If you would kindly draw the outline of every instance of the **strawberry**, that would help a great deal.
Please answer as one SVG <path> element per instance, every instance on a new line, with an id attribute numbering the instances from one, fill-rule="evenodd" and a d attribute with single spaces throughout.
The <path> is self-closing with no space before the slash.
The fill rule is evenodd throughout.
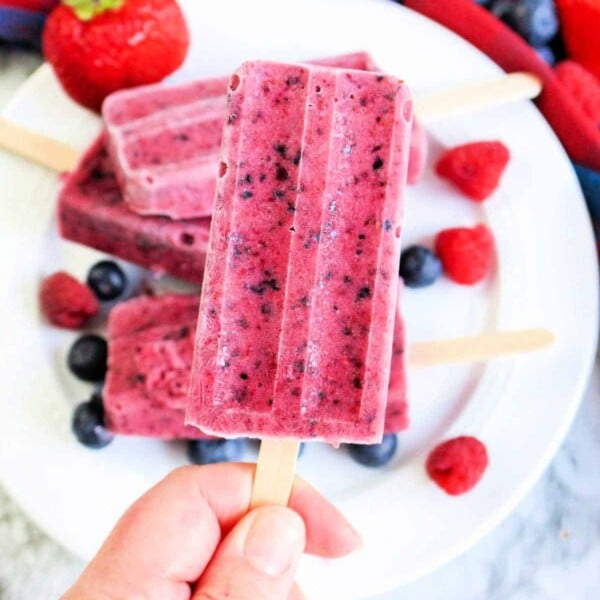
<path id="1" fill-rule="evenodd" d="M 446 275 L 454 282 L 465 285 L 472 285 L 484 279 L 492 267 L 494 251 L 494 241 L 491 231 L 484 225 L 480 224 L 472 228 L 454 228 L 441 231 L 435 238 L 435 250 L 442 263 Z"/>
<path id="2" fill-rule="evenodd" d="M 600 79 L 600 0 L 557 0 L 562 33 L 569 57 L 578 62 Z"/>
<path id="3" fill-rule="evenodd" d="M 98 303 L 90 288 L 65 272 L 59 271 L 44 279 L 40 288 L 40 303 L 42 312 L 52 324 L 65 328 L 76 329 L 84 325 L 88 319 L 98 313 Z"/>
<path id="4" fill-rule="evenodd" d="M 436 171 L 439 176 L 446 178 L 456 185 L 461 191 L 474 201 L 481 202 L 490 196 L 498 186 L 501 177 L 510 159 L 510 154 L 505 145 L 498 141 L 485 141 L 464 144 L 447 150 L 436 163 Z"/>
<path id="5" fill-rule="evenodd" d="M 189 34 L 181 9 L 175 0 L 65 0 L 49 16 L 43 36 L 44 53 L 64 88 L 74 100 L 93 110 L 99 111 L 104 98 L 116 90 L 159 81 L 180 66 L 184 59 L 189 45 Z"/>
<path id="6" fill-rule="evenodd" d="M 600 80 L 576 62 L 568 60 L 564 60 L 555 67 L 555 73 L 565 88 L 573 97 L 582 109 L 583 113 L 593 121 L 596 126 L 600 128 Z"/>

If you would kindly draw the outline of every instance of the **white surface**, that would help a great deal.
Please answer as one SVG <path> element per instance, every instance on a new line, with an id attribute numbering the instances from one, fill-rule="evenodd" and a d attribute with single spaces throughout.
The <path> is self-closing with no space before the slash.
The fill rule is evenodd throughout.
<path id="1" fill-rule="evenodd" d="M 597 329 L 595 305 L 596 291 L 594 256 L 572 175 L 542 122 L 537 120 L 529 107 L 513 107 L 435 127 L 435 132 L 445 144 L 497 134 L 507 141 L 515 155 L 501 194 L 490 202 L 487 216 L 494 228 L 500 245 L 500 286 L 476 292 L 444 284 L 408 298 L 407 309 L 413 338 L 435 337 L 443 324 L 450 333 L 466 331 L 470 311 L 478 310 L 481 321 L 527 324 L 534 313 L 541 324 L 553 324 L 561 340 L 554 352 L 487 369 L 481 380 L 477 371 L 465 370 L 462 386 L 475 382 L 475 394 L 447 393 L 449 378 L 458 379 L 456 370 L 429 372 L 422 379 L 412 378 L 413 397 L 418 400 L 414 432 L 404 438 L 404 466 L 367 474 L 371 484 L 381 482 L 378 508 L 383 517 L 370 525 L 365 516 L 377 511 L 364 510 L 365 495 L 344 504 L 372 541 L 378 525 L 388 544 L 381 544 L 383 557 L 363 555 L 362 572 L 374 573 L 363 590 L 344 573 L 343 578 L 359 596 L 374 592 L 373 582 L 387 586 L 418 574 L 415 562 L 425 569 L 460 549 L 509 510 L 555 448 L 577 403 Z M 79 390 L 62 370 L 59 384 L 45 386 L 42 399 L 42 372 L 20 405 L 0 407 L 18 418 L 17 409 L 36 411 L 22 432 L 21 448 L 11 437 L 8 453 L 0 450 L 0 475 L 11 449 L 18 452 L 9 463 L 22 474 L 3 479 L 23 504 L 60 539 L 77 549 L 91 549 L 98 539 L 81 541 L 82 526 L 102 529 L 111 518 L 93 511 L 92 501 L 118 511 L 119 498 L 97 496 L 102 477 L 111 477 L 114 487 L 124 494 L 134 490 L 118 487 L 119 475 L 131 486 L 127 463 L 115 474 L 106 465 L 113 448 L 102 455 L 92 455 L 74 445 L 68 433 L 69 394 Z M 7 160 L 15 194 L 3 199 L 8 206 L 21 208 L 4 221 L 16 243 L 26 243 L 31 265 L 20 264 L 12 272 L 27 289 L 29 308 L 34 309 L 35 279 L 43 269 L 77 265 L 81 274 L 90 261 L 90 255 L 56 241 L 48 221 L 48 212 L 35 211 L 39 229 L 32 231 L 25 217 L 24 197 L 50 204 L 48 177 L 40 170 L 26 166 L 27 178 L 17 171 L 18 161 Z M 426 446 L 452 419 L 455 430 L 477 432 L 491 447 L 493 466 L 478 491 L 457 501 L 449 500 L 428 484 L 422 474 L 422 456 L 406 459 Z M 419 55 L 420 39 L 437 40 L 440 58 L 449 57 L 450 64 L 437 65 L 446 78 L 458 64 L 448 82 L 490 74 L 486 61 L 480 62 L 465 46 L 412 18 L 393 5 L 373 2 L 367 14 L 353 18 L 358 23 L 381 18 L 378 12 L 384 10 L 389 26 L 414 56 Z M 435 232 L 437 226 L 481 218 L 469 204 L 432 179 L 413 192 L 407 219 L 407 238 Z M 331 37 L 323 47 L 305 42 L 305 55 L 366 47 L 384 64 L 424 88 L 440 80 L 435 72 L 426 80 L 427 65 L 418 73 L 386 51 L 380 26 L 378 39 L 361 38 L 358 31 L 350 32 L 361 44 L 335 46 Z M 332 451 L 318 456 L 311 451 L 302 469 L 314 480 L 331 479 L 331 474 L 317 472 L 317 462 L 339 473 L 339 490 L 329 489 L 335 500 L 354 491 L 344 487 L 344 480 L 366 473 Z M 182 459 L 176 452 L 163 453 L 161 445 L 128 441 L 114 453 L 115 462 L 132 448 L 146 455 L 136 462 L 142 486 L 149 460 L 163 461 L 161 467 Z M 62 104 L 52 103 L 55 115 L 63 117 L 44 122 L 49 133 L 80 136 L 72 141 L 83 142 L 87 131 Z M 28 97 L 18 102 L 18 116 L 38 125 L 43 118 L 38 101 L 44 91 L 30 86 Z M 87 491 L 69 467 L 99 470 Z M 32 314 L 12 306 L 11 328 L 21 315 L 25 334 Z M 36 324 L 27 361 L 23 354 L 23 365 L 31 365 L 40 340 Z M 62 486 L 54 488 L 63 501 L 60 513 L 51 498 L 56 475 L 65 477 Z M 10 382 L 22 394 L 26 375 L 21 371 Z M 428 415 L 439 412 L 439 399 L 446 399 L 439 422 L 428 423 Z M 561 316 L 566 302 L 578 302 L 578 309 Z M 51 337 L 63 350 L 69 341 L 53 333 Z M 353 5 L 345 2 L 344 16 L 352 22 Z M 536 369 L 531 375 L 540 385 L 527 384 L 527 368 Z M 575 280 L 569 263 L 577 261 L 580 280 Z M 205 26 L 214 32 L 214 22 L 204 10 Z M 336 594 L 351 597 L 340 590 L 340 580 L 332 580 Z M 45 232 L 43 250 L 36 254 L 35 245 Z M 54 414 L 50 427 L 41 417 Z M 504 421 L 502 414 L 516 417 L 513 423 Z M 48 444 L 61 458 L 53 461 Z M 515 229 L 527 237 L 513 239 Z M 535 301 L 553 296 L 555 303 Z M 423 526 L 430 537 L 422 543 Z M 555 262 L 548 269 L 548 252 Z M 327 596 L 322 580 L 318 591 Z M 381 571 L 389 562 L 390 574 Z M 31 475 L 47 476 L 31 481 Z M 48 377 L 54 376 L 47 363 Z M 334 570 L 345 569 L 342 562 Z"/>

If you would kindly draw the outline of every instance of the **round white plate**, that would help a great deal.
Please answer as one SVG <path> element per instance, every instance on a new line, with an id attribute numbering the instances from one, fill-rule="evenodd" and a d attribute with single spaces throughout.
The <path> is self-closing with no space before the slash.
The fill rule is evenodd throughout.
<path id="1" fill-rule="evenodd" d="M 437 567 L 474 543 L 510 512 L 541 473 L 569 427 L 591 367 L 598 327 L 596 250 L 582 196 L 566 156 L 547 124 L 531 104 L 523 102 L 431 125 L 433 161 L 442 147 L 472 140 L 501 138 L 511 150 L 512 158 L 499 191 L 484 206 L 470 203 L 429 170 L 423 182 L 408 191 L 404 244 L 429 241 L 440 228 L 485 221 L 493 228 L 497 242 L 498 268 L 489 283 L 468 289 L 444 280 L 427 289 L 405 291 L 405 307 L 410 339 L 423 340 L 472 333 L 485 329 L 546 326 L 558 336 L 554 348 L 536 355 L 495 361 L 484 367 L 442 367 L 409 372 L 412 428 L 400 436 L 400 452 L 391 465 L 377 471 L 358 466 L 345 453 L 317 444 L 309 446 L 298 470 L 340 506 L 362 533 L 366 545 L 361 553 L 340 561 L 304 560 L 299 578 L 310 598 L 360 598 L 398 586 Z M 99 253 L 59 240 L 54 215 L 58 176 L 3 153 L 0 157 L 1 204 L 0 239 L 2 360 L 0 364 L 0 481 L 40 526 L 67 548 L 87 559 L 93 553 L 120 513 L 136 496 L 185 459 L 181 444 L 121 437 L 103 451 L 93 452 L 77 444 L 69 430 L 72 407 L 87 396 L 90 388 L 73 380 L 64 366 L 64 355 L 75 334 L 47 327 L 39 316 L 36 293 L 41 277 L 59 268 L 83 276 Z M 247 58 L 266 57 L 298 60 L 360 49 L 368 50 L 384 68 L 405 78 L 415 93 L 495 76 L 499 71 L 490 61 L 451 33 L 392 2 L 381 0 L 305 0 L 301 2 L 259 0 L 200 3 L 184 1 L 193 33 L 193 50 L 178 78 L 224 73 Z M 83 149 L 99 129 L 98 119 L 65 99 L 48 68 L 43 68 L 25 84 L 5 113 L 11 118 Z M 427 452 L 438 440 L 460 434 L 474 434 L 486 443 L 492 461 L 477 489 L 462 497 L 449 498 L 426 478 L 423 465 Z"/>

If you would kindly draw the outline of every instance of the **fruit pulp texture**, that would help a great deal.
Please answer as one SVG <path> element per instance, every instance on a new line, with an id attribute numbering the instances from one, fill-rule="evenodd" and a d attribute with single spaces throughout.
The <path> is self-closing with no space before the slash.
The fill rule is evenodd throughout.
<path id="1" fill-rule="evenodd" d="M 187 420 L 208 432 L 226 436 L 317 438 L 336 444 L 342 442 L 374 443 L 381 440 L 387 395 L 398 279 L 402 210 L 413 108 L 407 88 L 393 77 L 373 73 L 257 61 L 244 64 L 232 77 L 220 172 L 203 289 Z"/>

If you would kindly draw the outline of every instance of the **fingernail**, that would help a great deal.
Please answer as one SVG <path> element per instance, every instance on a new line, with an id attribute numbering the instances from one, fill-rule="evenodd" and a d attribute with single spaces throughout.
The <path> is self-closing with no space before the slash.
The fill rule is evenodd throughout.
<path id="1" fill-rule="evenodd" d="M 248 533 L 244 546 L 244 555 L 253 565 L 256 569 L 270 576 L 279 576 L 289 570 L 296 562 L 304 549 L 305 537 L 304 523 L 296 513 L 289 509 L 281 507 L 268 507 L 256 511 L 256 515 Z"/>

